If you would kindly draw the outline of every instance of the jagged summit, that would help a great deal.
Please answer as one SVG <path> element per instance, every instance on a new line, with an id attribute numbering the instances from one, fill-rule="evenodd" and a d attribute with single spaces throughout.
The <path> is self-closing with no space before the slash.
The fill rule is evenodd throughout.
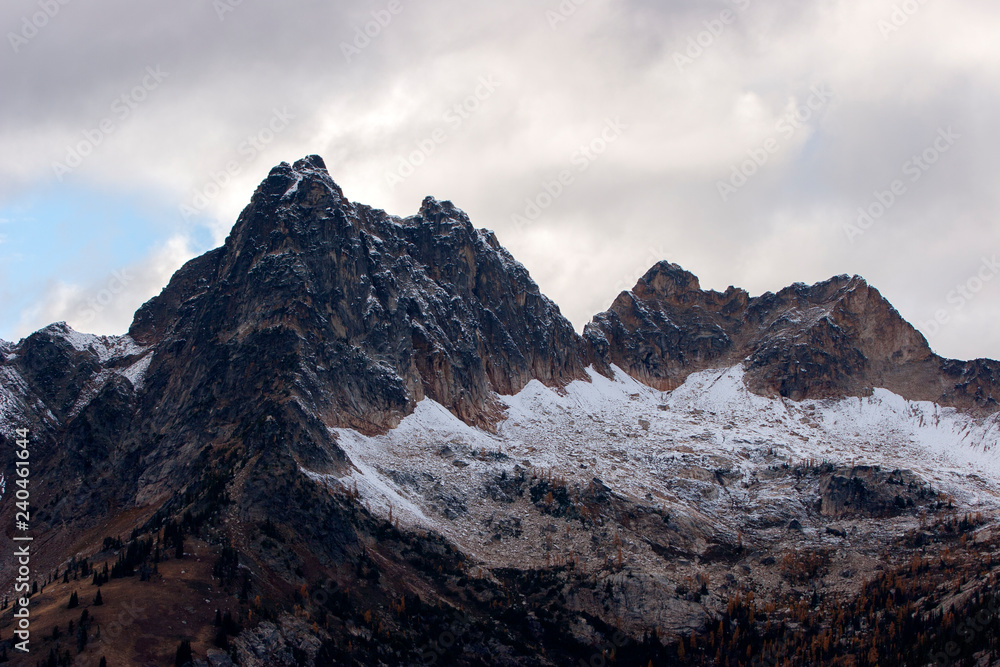
<path id="1" fill-rule="evenodd" d="M 571 325 L 490 232 L 474 229 L 466 214 L 449 202 L 426 198 L 416 215 L 401 219 L 348 200 L 330 177 L 320 157 L 313 156 L 272 169 L 240 216 L 224 246 L 184 266 L 162 294 L 140 308 L 130 332 L 138 339 L 150 343 L 176 338 L 188 344 L 200 339 L 199 356 L 207 346 L 258 346 L 257 340 L 271 340 L 262 358 L 272 357 L 275 348 L 285 350 L 289 390 L 303 398 L 329 424 L 378 429 L 393 425 L 427 394 L 470 422 L 487 426 L 499 416 L 492 395 L 514 393 L 532 379 L 556 385 L 584 376 L 586 358 Z"/>
<path id="2" fill-rule="evenodd" d="M 756 393 L 796 399 L 870 395 L 875 387 L 884 387 L 909 398 L 988 412 L 996 411 L 1000 394 L 1000 365 L 996 362 L 955 362 L 934 355 L 922 334 L 904 320 L 888 301 L 860 276 L 841 275 L 813 285 L 797 283 L 782 290 L 751 298 L 745 290 L 730 287 L 724 292 L 702 290 L 696 276 L 666 261 L 654 265 L 631 290 L 619 295 L 608 311 L 596 315 L 583 334 L 606 362 L 620 366 L 637 379 L 656 388 L 668 390 L 679 386 L 691 373 L 710 368 L 745 365 L 747 385 Z"/>

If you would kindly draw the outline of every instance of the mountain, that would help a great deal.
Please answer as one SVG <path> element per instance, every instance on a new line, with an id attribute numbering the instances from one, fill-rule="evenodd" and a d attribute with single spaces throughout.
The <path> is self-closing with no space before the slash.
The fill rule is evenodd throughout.
<path id="1" fill-rule="evenodd" d="M 402 220 L 348 201 L 330 178 L 321 159 L 315 156 L 275 168 L 260 186 L 223 247 L 185 265 L 160 296 L 140 308 L 129 334 L 143 345 L 183 341 L 184 359 L 206 356 L 187 352 L 199 345 L 223 345 L 234 352 L 274 357 L 274 345 L 297 360 L 286 381 L 296 396 L 322 405 L 331 424 L 378 429 L 393 425 L 427 395 L 474 424 L 487 425 L 494 420 L 493 393 L 515 393 L 534 377 L 554 386 L 583 376 L 585 364 L 573 328 L 490 233 L 474 229 L 466 215 L 449 203 L 426 198 L 416 216 Z"/>
<path id="2" fill-rule="evenodd" d="M 880 293 L 859 277 L 839 276 L 812 286 L 797 284 L 777 292 L 751 298 L 746 291 L 730 287 L 725 293 L 701 290 L 697 278 L 677 265 L 662 261 L 649 270 L 631 291 L 622 293 L 607 311 L 596 316 L 584 334 L 607 360 L 641 381 L 659 389 L 676 389 L 693 371 L 746 364 L 749 387 L 760 395 L 785 397 L 794 400 L 870 395 L 875 387 L 884 387 L 904 397 L 989 414 L 997 411 L 1000 394 L 1000 364 L 991 360 L 961 362 L 944 359 L 932 353 L 925 338 L 899 315 Z"/>
<path id="3" fill-rule="evenodd" d="M 739 289 L 702 291 L 695 275 L 661 261 L 578 334 L 491 232 L 477 229 L 453 203 L 426 198 L 415 216 L 400 218 L 348 200 L 317 155 L 272 169 L 222 246 L 184 265 L 159 296 L 142 305 L 126 335 L 99 338 L 56 323 L 16 343 L 0 343 L 0 445 L 11 452 L 18 428 L 30 429 L 33 556 L 32 655 L 6 650 L 16 665 L 80 655 L 86 664 L 167 664 L 186 640 L 197 659 L 213 665 L 596 664 L 613 659 L 619 664 L 848 664 L 908 664 L 933 658 L 962 631 L 952 614 L 977 614 L 992 602 L 1000 488 L 998 362 L 941 360 L 873 287 L 846 276 L 754 297 Z M 3 552 L 13 552 L 15 497 L 8 488 L 0 504 Z M 986 660 L 1000 649 L 993 634 L 978 631 L 961 649 Z M 0 613 L 0 645 L 15 632 L 13 606 Z M 13 590 L 16 562 L 0 561 L 0 587 Z M 70 593 L 90 601 L 100 587 L 104 604 L 68 609 Z M 13 458 L 6 458 L 3 478 L 16 479 Z"/>

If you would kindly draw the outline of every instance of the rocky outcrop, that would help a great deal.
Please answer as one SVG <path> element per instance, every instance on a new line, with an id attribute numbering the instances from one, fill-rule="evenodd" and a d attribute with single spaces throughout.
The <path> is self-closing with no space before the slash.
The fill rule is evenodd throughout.
<path id="1" fill-rule="evenodd" d="M 722 293 L 702 290 L 696 277 L 674 264 L 660 262 L 642 277 L 633 290 L 620 294 L 609 310 L 596 316 L 583 333 L 596 355 L 649 385 L 670 390 L 699 370 L 745 364 L 749 389 L 763 395 L 778 395 L 795 400 L 869 395 L 874 387 L 883 387 L 905 397 L 982 412 L 996 412 L 1000 395 L 1000 363 L 987 360 L 961 362 L 943 359 L 933 353 L 922 335 L 904 320 L 879 292 L 859 277 L 839 276 L 811 286 L 797 284 L 780 291 L 751 298 L 746 291 L 731 287 Z"/>
<path id="2" fill-rule="evenodd" d="M 732 365 L 732 359 L 737 358 L 739 341 L 735 339 L 742 327 L 742 318 L 750 297 L 745 291 L 731 288 L 724 293 L 701 290 L 698 278 L 674 264 L 664 261 L 657 264 L 641 278 L 633 290 L 621 293 L 608 311 L 597 315 L 585 328 L 584 335 L 597 357 L 618 366 L 640 381 L 662 390 L 670 390 L 680 385 L 689 374 L 703 369 Z"/>
<path id="3" fill-rule="evenodd" d="M 850 517 L 884 517 L 903 513 L 925 504 L 928 500 L 938 497 L 934 490 L 910 471 L 898 471 L 886 472 L 870 466 L 856 466 L 821 472 L 818 489 L 820 496 L 817 509 L 822 516 L 835 518 Z"/>
<path id="4" fill-rule="evenodd" d="M 391 427 L 426 395 L 436 399 L 468 423 L 489 427 L 498 417 L 492 393 L 512 394 L 534 378 L 552 386 L 585 377 L 586 359 L 572 326 L 489 231 L 475 229 L 465 214 L 449 202 L 426 198 L 417 215 L 403 219 L 348 201 L 316 155 L 295 163 L 277 166 L 258 189 L 223 247 L 185 265 L 162 294 L 139 309 L 130 333 L 138 340 L 171 344 L 192 352 L 207 345 L 237 350 L 267 340 L 256 362 L 273 357 L 275 348 L 287 357 L 279 364 L 290 372 L 289 385 L 331 426 L 349 426 L 369 431 Z"/>
<path id="5" fill-rule="evenodd" d="M 237 656 L 240 665 L 248 667 L 296 667 L 302 664 L 314 664 L 321 647 L 321 640 L 310 632 L 309 625 L 301 619 L 285 614 L 275 622 L 264 621 L 251 631 L 244 632 L 235 640 L 233 653 Z M 220 661 L 219 665 L 225 664 Z"/>

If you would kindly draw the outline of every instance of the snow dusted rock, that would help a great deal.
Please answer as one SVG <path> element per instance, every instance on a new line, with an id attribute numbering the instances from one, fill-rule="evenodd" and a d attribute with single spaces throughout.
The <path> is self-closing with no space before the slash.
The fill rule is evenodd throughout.
<path id="1" fill-rule="evenodd" d="M 738 342 L 733 338 L 741 328 L 741 316 L 750 298 L 746 292 L 732 288 L 724 293 L 701 290 L 698 278 L 674 264 L 662 261 L 649 270 L 638 282 L 633 290 L 620 293 L 608 311 L 597 315 L 585 328 L 584 336 L 596 350 L 596 355 L 621 368 L 637 379 L 655 388 L 667 390 L 678 387 L 689 374 L 703 369 L 735 365 L 732 360 L 739 357 Z"/>
<path id="2" fill-rule="evenodd" d="M 148 363 L 147 349 L 139 345 L 129 336 L 97 336 L 78 333 L 62 322 L 46 327 L 16 344 L 9 344 L 0 363 L 0 373 L 5 379 L 0 392 L 5 396 L 0 403 L 20 404 L 22 413 L 31 413 L 44 404 L 47 417 L 53 422 L 63 423 L 77 414 L 113 378 L 128 378 L 133 387 L 143 381 L 143 366 Z"/>
<path id="3" fill-rule="evenodd" d="M 469 423 L 487 426 L 499 418 L 494 394 L 513 394 L 534 378 L 554 386 L 581 378 L 587 361 L 578 336 L 556 306 L 541 294 L 525 269 L 500 246 L 492 232 L 474 229 L 467 216 L 449 202 L 426 198 L 417 215 L 403 219 L 348 201 L 317 155 L 276 167 L 260 186 L 223 247 L 191 262 L 178 273 L 165 291 L 138 312 L 131 334 L 143 341 L 174 339 L 186 347 L 224 342 L 234 347 L 264 335 L 287 351 L 289 363 L 297 366 L 296 391 L 305 395 L 327 423 L 375 430 L 393 426 L 425 396 L 430 396 Z"/>
<path id="4" fill-rule="evenodd" d="M 696 277 L 676 265 L 661 261 L 640 279 L 633 290 L 620 294 L 607 312 L 596 315 L 583 334 L 598 354 L 648 385 L 665 390 L 679 386 L 689 374 L 703 369 L 746 365 L 748 386 L 758 394 L 785 397 L 795 400 L 869 395 L 880 386 L 912 400 L 926 400 L 988 414 L 1000 408 L 1000 362 L 985 360 L 964 363 L 934 356 L 925 339 L 873 288 L 860 277 L 839 276 L 812 286 L 797 284 L 778 292 L 751 298 L 747 292 L 731 287 L 723 293 L 702 290 Z"/>
<path id="5" fill-rule="evenodd" d="M 321 647 L 321 640 L 309 631 L 308 623 L 285 613 L 276 622 L 264 621 L 251 631 L 245 632 L 233 641 L 238 663 L 245 667 L 296 667 L 303 664 L 312 664 Z M 219 662 L 211 664 L 232 665 L 232 661 L 227 663 Z"/>

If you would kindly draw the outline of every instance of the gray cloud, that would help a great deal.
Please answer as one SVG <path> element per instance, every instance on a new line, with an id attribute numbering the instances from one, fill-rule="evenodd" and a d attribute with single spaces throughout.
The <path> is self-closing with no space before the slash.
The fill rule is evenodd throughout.
<path id="1" fill-rule="evenodd" d="M 66 3 L 17 53 L 0 44 L 0 70 L 6 89 L 0 108 L 0 198 L 13 198 L 21 189 L 55 181 L 51 164 L 110 112 L 114 100 L 141 84 L 146 66 L 162 67 L 169 75 L 66 180 L 83 185 L 163 192 L 178 206 L 191 202 L 233 160 L 239 168 L 193 220 L 177 214 L 177 235 L 204 223 L 220 242 L 258 182 L 276 162 L 320 152 L 349 197 L 404 215 L 414 212 L 425 194 L 452 199 L 480 225 L 492 228 L 579 327 L 661 255 L 696 272 L 708 288 L 738 284 L 755 293 L 842 273 L 861 273 L 927 334 L 936 350 L 955 357 L 1000 356 L 996 304 L 1000 280 L 989 281 L 959 308 L 949 294 L 976 274 L 984 257 L 1000 250 L 996 116 L 1000 103 L 1000 48 L 995 39 L 1000 7 L 984 0 L 925 3 L 911 15 L 892 15 L 898 0 L 675 2 L 625 0 L 472 2 L 400 0 L 401 12 L 385 15 L 390 2 L 243 2 L 220 18 L 212 2 L 134 3 L 104 0 Z M 903 172 L 905 162 L 931 145 L 940 127 L 962 135 L 862 236 L 850 240 L 844 228 Z M 527 226 L 514 221 L 528 205 L 615 117 L 628 127 Z M 724 202 L 717 185 L 772 138 L 778 149 Z M 0 7 L 0 26 L 15 33 L 40 6 L 37 1 L 13 0 Z M 276 108 L 295 117 L 250 158 L 240 148 L 266 128 Z M 788 130 L 787 118 L 807 103 L 814 86 L 826 86 L 835 96 Z M 445 136 L 400 183 L 389 177 L 437 131 Z M 455 119 L 454 108 L 474 96 L 483 76 L 501 84 Z M 55 306 L 18 317 L 27 327 L 64 311 Z M 347 58 L 343 50 L 367 24 L 373 36 Z M 948 324 L 925 326 L 941 309 L 948 313 Z M 122 328 L 123 317 L 102 324 Z M 58 303 L 59 288 L 47 292 Z"/>

